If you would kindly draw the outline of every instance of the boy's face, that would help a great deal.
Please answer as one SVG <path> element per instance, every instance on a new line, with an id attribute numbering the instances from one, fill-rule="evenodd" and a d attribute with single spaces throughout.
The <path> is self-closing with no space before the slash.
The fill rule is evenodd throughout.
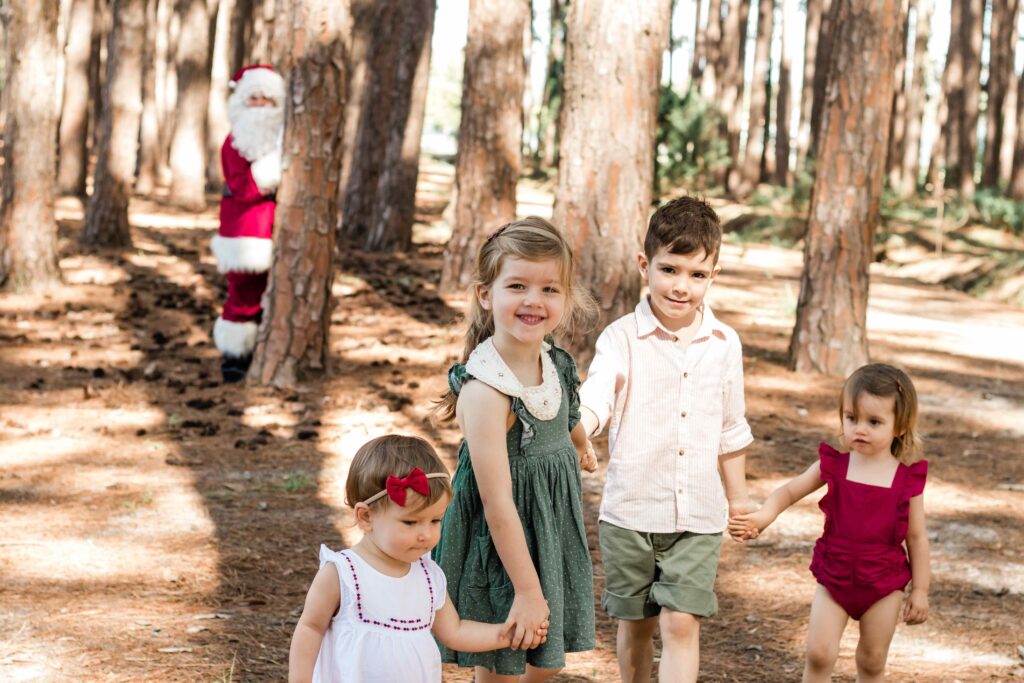
<path id="1" fill-rule="evenodd" d="M 688 326 L 693 322 L 711 283 L 720 269 L 713 261 L 713 256 L 706 253 L 703 249 L 687 254 L 674 254 L 661 247 L 649 262 L 644 253 L 638 254 L 638 265 L 642 277 L 649 283 L 651 310 L 666 329 L 676 331 Z"/>

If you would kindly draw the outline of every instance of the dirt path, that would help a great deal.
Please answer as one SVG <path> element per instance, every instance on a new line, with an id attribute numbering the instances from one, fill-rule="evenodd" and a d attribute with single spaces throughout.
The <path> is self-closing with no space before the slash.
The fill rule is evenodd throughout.
<path id="1" fill-rule="evenodd" d="M 65 287 L 47 297 L 0 297 L 0 680 L 281 680 L 286 670 L 287 644 L 322 542 L 336 549 L 355 540 L 340 494 L 349 457 L 367 438 L 391 430 L 429 437 L 450 459 L 458 442 L 456 430 L 431 424 L 427 414 L 459 345 L 455 319 L 464 300 L 438 298 L 434 286 L 441 256 L 437 243 L 424 242 L 409 256 L 377 256 L 346 252 L 335 287 L 331 379 L 294 392 L 219 385 L 218 357 L 208 338 L 223 286 L 206 247 L 215 214 L 194 219 L 145 202 L 135 205 L 135 249 L 119 255 L 80 255 L 73 246 L 80 210 L 62 202 Z M 932 468 L 926 499 L 933 545 L 932 617 L 924 626 L 898 629 L 890 661 L 891 681 L 1005 680 L 1024 674 L 1019 619 L 1024 612 L 1024 572 L 1020 571 L 1024 523 L 1024 467 L 1019 444 L 1024 431 L 1024 311 L 975 300 L 950 290 L 879 275 L 874 279 L 869 323 L 874 358 L 906 365 L 924 397 L 924 424 Z M 738 330 L 745 344 L 749 415 L 758 440 L 749 458 L 753 492 L 760 496 L 807 465 L 819 441 L 834 432 L 837 381 L 788 373 L 782 364 L 797 299 L 800 255 L 792 250 L 729 243 L 722 254 L 724 273 L 710 294 L 717 313 Z M 797 679 L 813 580 L 805 568 L 822 523 L 814 501 L 805 501 L 750 547 L 726 546 L 719 579 L 720 615 L 704 624 L 704 680 L 787 681 Z M 561 681 L 614 681 L 614 626 L 599 613 L 599 648 L 572 658 Z M 423 188 L 420 240 L 443 239 L 443 227 L 436 223 L 445 178 L 427 175 Z M 852 681 L 854 628 L 848 630 L 836 679 Z M 595 520 L 603 473 L 585 477 L 589 518 Z M 465 672 L 451 670 L 445 680 L 469 680 Z"/>

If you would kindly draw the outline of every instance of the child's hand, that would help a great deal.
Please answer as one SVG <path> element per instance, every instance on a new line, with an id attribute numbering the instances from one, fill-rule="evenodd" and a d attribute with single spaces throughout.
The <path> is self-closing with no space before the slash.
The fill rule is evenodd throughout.
<path id="1" fill-rule="evenodd" d="M 915 625 L 920 624 L 926 621 L 928 617 L 929 607 L 927 592 L 922 590 L 912 590 L 905 604 L 903 618 L 906 624 L 911 625 Z"/>
<path id="2" fill-rule="evenodd" d="M 761 531 L 773 521 L 765 511 L 762 509 L 755 512 L 748 512 L 740 514 L 733 514 L 730 518 L 728 524 L 728 529 L 731 537 L 738 542 L 742 542 L 758 538 Z"/>
<path id="3" fill-rule="evenodd" d="M 732 539 L 737 542 L 743 542 L 757 538 L 760 530 L 751 526 L 749 523 L 737 521 L 743 519 L 747 515 L 756 511 L 758 506 L 748 499 L 741 501 L 730 501 L 729 506 L 729 532 Z"/>
<path id="4" fill-rule="evenodd" d="M 582 452 L 578 451 L 580 467 L 582 471 L 591 472 L 595 472 L 598 466 L 596 454 L 591 441 L 587 438 L 585 448 Z"/>
<path id="5" fill-rule="evenodd" d="M 502 647 L 506 648 L 511 647 L 512 638 L 511 637 L 514 631 L 506 628 L 504 624 L 495 624 L 498 643 L 498 647 Z M 535 647 L 546 642 L 550 623 L 547 619 L 539 625 L 535 632 Z"/>
<path id="6" fill-rule="evenodd" d="M 532 649 L 540 645 L 541 641 L 538 637 L 538 631 L 543 630 L 545 639 L 550 613 L 549 608 L 541 590 L 537 589 L 532 591 L 516 592 L 510 611 L 503 626 L 503 633 L 511 638 L 510 646 L 512 650 L 524 649 Z"/>

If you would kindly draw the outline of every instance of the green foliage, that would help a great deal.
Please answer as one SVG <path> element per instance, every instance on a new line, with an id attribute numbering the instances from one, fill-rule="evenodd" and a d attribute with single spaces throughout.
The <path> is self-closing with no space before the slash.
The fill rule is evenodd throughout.
<path id="1" fill-rule="evenodd" d="M 1009 229 L 1016 234 L 1024 233 L 1024 202 L 1012 199 L 1001 194 L 997 189 L 985 188 L 977 191 L 973 196 L 974 206 L 977 211 L 982 222 L 994 228 L 1004 227 Z"/>
<path id="2" fill-rule="evenodd" d="M 683 183 L 692 188 L 702 189 L 711 186 L 716 178 L 724 174 L 730 162 L 727 142 L 719 133 L 723 118 L 719 111 L 691 88 L 683 97 L 669 87 L 662 86 L 658 111 L 655 162 L 655 190 L 659 195 L 675 184 Z"/>
<path id="3" fill-rule="evenodd" d="M 288 474 L 284 479 L 283 486 L 284 490 L 289 493 L 293 493 L 300 492 L 306 489 L 315 487 L 315 483 L 305 472 L 297 471 Z"/>

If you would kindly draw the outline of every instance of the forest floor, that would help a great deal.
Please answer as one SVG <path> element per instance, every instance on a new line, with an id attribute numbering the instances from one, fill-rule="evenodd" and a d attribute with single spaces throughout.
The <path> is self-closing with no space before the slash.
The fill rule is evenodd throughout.
<path id="1" fill-rule="evenodd" d="M 43 296 L 4 295 L 0 302 L 0 677 L 4 681 L 251 681 L 284 679 L 289 639 L 317 564 L 317 545 L 344 548 L 356 538 L 341 492 L 349 458 L 366 439 L 390 431 L 420 434 L 435 443 L 451 465 L 459 437 L 457 429 L 430 421 L 431 402 L 445 387 L 445 371 L 460 349 L 458 319 L 465 297 L 440 298 L 435 288 L 446 230 L 440 215 L 451 174 L 428 167 L 423 175 L 416 247 L 408 254 L 376 255 L 347 250 L 340 255 L 332 320 L 330 377 L 293 391 L 219 384 L 219 359 L 209 337 L 224 286 L 207 246 L 217 213 L 182 214 L 154 200 L 133 203 L 134 248 L 119 253 L 83 254 L 75 246 L 82 208 L 75 200 L 60 200 L 63 287 Z M 880 264 L 873 269 L 868 324 L 873 358 L 908 367 L 923 399 L 923 425 L 931 467 L 926 497 L 933 557 L 931 617 L 923 626 L 898 628 L 888 665 L 892 681 L 1009 681 L 1024 678 L 1024 574 L 1021 570 L 1024 537 L 1024 310 L 890 273 Z M 752 492 L 758 499 L 814 460 L 818 442 L 835 435 L 838 380 L 788 372 L 784 360 L 799 288 L 801 254 L 795 250 L 727 239 L 721 256 L 723 271 L 709 297 L 716 312 L 744 341 L 748 415 L 757 440 L 747 461 Z M 814 581 L 806 568 L 822 523 L 815 496 L 797 505 L 754 544 L 725 544 L 717 586 L 721 612 L 702 627 L 702 680 L 769 682 L 798 680 Z M 559 681 L 615 681 L 614 624 L 598 609 L 598 648 L 571 656 Z M 595 530 L 604 470 L 584 477 L 588 526 L 596 573 L 595 603 L 604 584 Z M 853 681 L 856 624 L 844 636 L 836 680 Z M 549 212 L 550 196 L 525 188 L 521 212 Z M 469 671 L 446 668 L 446 680 L 470 681 Z"/>

